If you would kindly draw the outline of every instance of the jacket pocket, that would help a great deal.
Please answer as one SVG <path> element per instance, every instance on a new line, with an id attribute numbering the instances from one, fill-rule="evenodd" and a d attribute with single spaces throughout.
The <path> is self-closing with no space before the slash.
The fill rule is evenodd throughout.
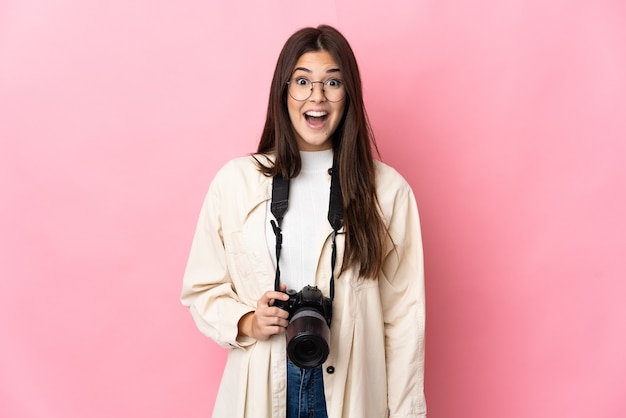
<path id="1" fill-rule="evenodd" d="M 227 266 L 236 292 L 244 303 L 254 306 L 261 294 L 259 284 L 256 279 L 253 267 L 253 262 L 254 258 L 247 245 L 242 231 L 234 231 L 224 235 L 224 243 L 226 255 Z"/>

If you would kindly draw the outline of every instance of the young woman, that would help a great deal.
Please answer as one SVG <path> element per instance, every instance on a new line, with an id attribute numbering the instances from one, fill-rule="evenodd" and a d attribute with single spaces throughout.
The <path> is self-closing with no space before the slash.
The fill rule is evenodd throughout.
<path id="1" fill-rule="evenodd" d="M 372 148 L 377 149 L 365 113 L 358 65 L 348 41 L 333 27 L 323 26 L 301 29 L 288 39 L 279 57 L 272 82 L 267 116 L 257 153 L 230 161 L 215 175 L 203 205 L 183 281 L 182 299 L 202 332 L 230 351 L 212 416 L 217 417 L 326 417 L 339 418 L 426 417 L 426 409 L 423 387 L 424 339 L 424 294 L 422 249 L 419 219 L 414 196 L 407 182 L 392 168 L 373 158 Z M 297 312 L 305 315 L 306 326 L 296 322 Z M 286 288 L 294 289 L 295 296 L 285 293 Z M 306 298 L 311 290 L 317 299 Z"/>

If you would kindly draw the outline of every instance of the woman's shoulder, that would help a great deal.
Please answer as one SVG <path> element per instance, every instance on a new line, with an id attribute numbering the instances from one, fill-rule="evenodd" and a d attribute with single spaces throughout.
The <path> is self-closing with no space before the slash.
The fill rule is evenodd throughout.
<path id="1" fill-rule="evenodd" d="M 271 178 L 263 174 L 259 168 L 259 164 L 266 164 L 272 160 L 270 156 L 258 154 L 252 154 L 231 159 L 218 169 L 209 186 L 209 195 L 215 197 L 229 201 L 236 201 L 238 204 L 246 206 L 247 199 L 257 200 L 266 198 L 271 182 Z"/>
<path id="2" fill-rule="evenodd" d="M 399 216 L 409 216 L 410 213 L 417 216 L 414 193 L 409 183 L 399 171 L 392 167 L 379 161 L 376 161 L 376 190 L 378 202 L 385 218 L 391 220 L 397 214 L 402 214 Z"/>
<path id="3" fill-rule="evenodd" d="M 379 193 L 382 191 L 392 192 L 408 188 L 411 189 L 405 178 L 393 167 L 379 160 L 375 160 L 376 174 L 376 185 Z"/>

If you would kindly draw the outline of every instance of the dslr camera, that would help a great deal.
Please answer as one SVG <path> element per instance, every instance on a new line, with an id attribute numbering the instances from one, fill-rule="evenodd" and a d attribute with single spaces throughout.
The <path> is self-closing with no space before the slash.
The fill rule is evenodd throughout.
<path id="1" fill-rule="evenodd" d="M 310 369 L 320 366 L 327 358 L 329 353 L 330 325 L 332 317 L 332 300 L 324 296 L 316 286 L 305 286 L 300 292 L 290 289 L 285 292 L 289 297 L 288 301 L 275 300 L 273 305 L 289 312 L 289 322 L 286 333 L 287 347 L 287 354 L 293 364 L 304 369 Z"/>

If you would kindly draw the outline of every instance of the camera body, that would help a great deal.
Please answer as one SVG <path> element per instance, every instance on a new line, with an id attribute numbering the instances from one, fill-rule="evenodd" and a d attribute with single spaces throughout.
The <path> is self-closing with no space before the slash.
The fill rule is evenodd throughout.
<path id="1" fill-rule="evenodd" d="M 292 363 L 301 368 L 306 369 L 318 367 L 327 359 L 329 353 L 330 327 L 332 316 L 332 300 L 322 295 L 321 291 L 315 286 L 306 286 L 299 292 L 290 289 L 285 292 L 290 298 L 286 301 L 275 300 L 273 305 L 289 312 L 289 322 L 286 333 L 287 345 L 287 354 Z"/>

